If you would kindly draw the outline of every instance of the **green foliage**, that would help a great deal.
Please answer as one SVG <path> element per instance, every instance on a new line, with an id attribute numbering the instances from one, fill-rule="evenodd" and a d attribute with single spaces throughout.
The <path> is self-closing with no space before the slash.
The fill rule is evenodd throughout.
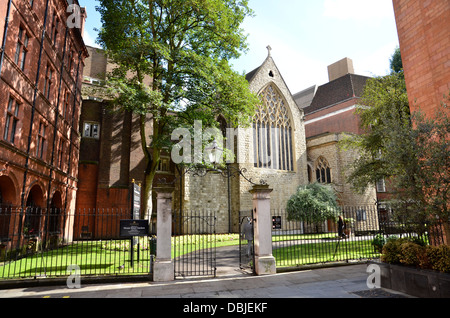
<path id="1" fill-rule="evenodd" d="M 361 121 L 361 127 L 365 134 L 349 136 L 339 144 L 344 149 L 357 149 L 361 156 L 357 159 L 348 167 L 350 171 L 348 180 L 356 191 L 363 192 L 382 178 L 388 178 L 395 174 L 399 167 L 393 165 L 390 155 L 393 145 L 391 141 L 393 134 L 397 135 L 410 128 L 409 104 L 404 79 L 398 74 L 395 73 L 384 77 L 368 79 L 362 98 L 361 103 L 365 106 L 358 108 L 357 113 L 360 117 Z"/>
<path id="2" fill-rule="evenodd" d="M 103 26 L 99 34 L 98 42 L 105 48 L 108 56 L 119 67 L 110 74 L 110 83 L 118 97 L 115 102 L 127 109 L 139 114 L 151 114 L 165 124 L 169 124 L 172 119 L 178 124 L 182 121 L 190 123 L 199 118 L 212 123 L 218 114 L 222 114 L 235 125 L 247 123 L 258 100 L 249 90 L 244 76 L 233 71 L 228 60 L 239 57 L 246 49 L 246 38 L 240 26 L 245 17 L 253 15 L 247 1 L 217 0 L 200 1 L 196 0 L 121 1 L 117 0 L 101 0 L 97 10 L 101 13 Z M 170 112 L 177 112 L 179 116 L 167 116 Z M 157 134 L 160 138 L 168 134 Z"/>
<path id="3" fill-rule="evenodd" d="M 425 252 L 425 248 L 424 247 L 412 242 L 406 242 L 400 245 L 400 263 L 401 263 L 408 266 L 419 266 L 421 262 L 419 261 L 424 257 L 422 256 Z"/>
<path id="4" fill-rule="evenodd" d="M 382 234 L 377 234 L 372 241 L 372 243 L 371 243 L 377 251 L 381 253 L 382 251 L 383 246 L 386 244 L 386 240 L 384 235 Z"/>
<path id="5" fill-rule="evenodd" d="M 145 169 L 143 194 L 144 198 L 143 210 L 145 214 L 151 210 L 147 205 L 151 205 L 151 190 L 162 149 L 171 149 L 174 145 L 170 139 L 171 133 L 175 128 L 192 127 L 195 120 L 201 120 L 205 128 L 219 126 L 216 119 L 219 114 L 224 115 L 230 126 L 248 126 L 259 99 L 250 90 L 244 75 L 234 71 L 228 61 L 239 56 L 247 50 L 246 38 L 240 26 L 246 17 L 252 16 L 253 12 L 248 6 L 248 0 L 99 0 L 99 4 L 96 8 L 101 14 L 102 25 L 97 42 L 104 48 L 110 61 L 117 66 L 108 76 L 109 93 L 113 105 L 139 115 L 140 141 L 145 158 Z M 146 130 L 148 121 L 152 121 L 152 132 Z"/>
<path id="6" fill-rule="evenodd" d="M 424 269 L 430 269 L 446 273 L 450 273 L 450 246 L 446 245 L 437 246 L 425 246 L 417 243 L 412 239 L 406 239 L 392 238 L 383 246 L 383 253 L 380 259 L 384 262 L 392 264 L 402 264 L 408 266 L 412 266 Z"/>
<path id="7" fill-rule="evenodd" d="M 390 65 L 392 72 L 394 72 L 399 73 L 403 71 L 403 66 L 400 48 L 398 46 L 390 60 Z"/>
<path id="8" fill-rule="evenodd" d="M 396 201 L 394 210 L 405 219 L 418 223 L 423 223 L 429 215 L 436 215 L 445 220 L 449 218 L 448 206 L 450 189 L 450 141 L 448 137 L 450 132 L 450 122 L 448 116 L 448 107 L 446 103 L 442 103 L 434 114 L 427 117 L 419 111 L 410 114 L 408 98 L 405 83 L 402 72 L 368 80 L 362 99 L 363 106 L 358 109 L 364 134 L 356 136 L 349 136 L 340 144 L 343 149 L 357 149 L 360 155 L 349 167 L 348 181 L 356 191 L 362 192 L 382 179 L 389 180 L 393 189 L 402 189 L 394 194 Z"/>
<path id="9" fill-rule="evenodd" d="M 313 223 L 319 223 L 331 218 L 336 218 L 338 209 L 337 199 L 334 191 L 331 187 L 317 183 L 313 183 L 298 188 L 296 193 L 288 200 L 287 205 L 288 220 L 307 220 Z"/>
<path id="10" fill-rule="evenodd" d="M 442 272 L 446 273 L 450 273 L 450 246 L 446 245 L 442 245 L 438 247 L 430 247 L 428 251 L 429 262 L 430 262 L 432 269 Z"/>
<path id="11" fill-rule="evenodd" d="M 400 264 L 401 254 L 401 244 L 405 243 L 406 241 L 405 239 L 391 238 L 389 239 L 388 239 L 382 250 L 381 261 L 386 263 L 393 264 Z"/>

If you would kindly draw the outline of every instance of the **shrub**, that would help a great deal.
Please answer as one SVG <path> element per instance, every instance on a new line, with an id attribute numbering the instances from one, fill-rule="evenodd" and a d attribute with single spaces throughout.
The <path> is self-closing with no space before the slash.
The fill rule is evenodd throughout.
<path id="1" fill-rule="evenodd" d="M 386 240 L 383 234 L 377 234 L 374 238 L 371 244 L 373 245 L 376 250 L 377 251 L 381 253 L 382 251 L 383 246 L 386 244 Z"/>
<path id="2" fill-rule="evenodd" d="M 386 263 L 393 264 L 400 264 L 401 254 L 401 244 L 405 242 L 407 240 L 403 239 L 393 238 L 389 238 L 384 246 L 383 245 L 381 260 Z"/>
<path id="3" fill-rule="evenodd" d="M 435 270 L 445 273 L 450 273 L 450 246 L 446 245 L 442 245 L 438 247 L 429 247 L 428 250 L 429 263 L 430 263 L 432 269 Z"/>
<path id="4" fill-rule="evenodd" d="M 400 263 L 401 263 L 408 266 L 419 266 L 423 257 L 422 255 L 425 253 L 425 248 L 422 246 L 413 242 L 405 242 L 400 245 Z"/>
<path id="5" fill-rule="evenodd" d="M 414 239 L 409 239 L 389 238 L 384 246 L 382 250 L 381 261 L 390 264 L 401 264 L 409 266 L 415 266 L 424 269 L 430 269 L 446 273 L 450 273 L 450 246 L 446 245 L 442 245 L 438 247 L 432 246 L 424 246 L 415 242 Z"/>

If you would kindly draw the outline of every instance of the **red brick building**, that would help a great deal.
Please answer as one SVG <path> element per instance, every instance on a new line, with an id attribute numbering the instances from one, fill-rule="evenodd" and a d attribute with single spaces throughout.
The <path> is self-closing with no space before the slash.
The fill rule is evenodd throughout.
<path id="1" fill-rule="evenodd" d="M 375 185 L 362 194 L 355 193 L 347 182 L 345 176 L 345 168 L 360 155 L 354 151 L 340 149 L 339 142 L 349 134 L 363 134 L 360 124 L 360 119 L 356 111 L 358 107 L 364 107 L 361 103 L 361 97 L 369 77 L 355 74 L 352 59 L 344 58 L 328 67 L 329 81 L 313 90 L 311 88 L 296 94 L 297 104 L 304 110 L 305 118 L 305 129 L 307 145 L 309 181 L 332 184 L 338 195 L 339 203 L 344 206 L 352 206 L 380 204 L 389 200 L 389 192 L 386 188 L 385 180 L 381 180 Z"/>
<path id="2" fill-rule="evenodd" d="M 418 107 L 428 116 L 433 116 L 438 106 L 444 100 L 444 95 L 450 96 L 450 0 L 430 0 L 426 1 L 416 0 L 393 0 L 395 14 L 407 90 L 411 109 L 416 111 Z M 442 229 L 444 234 L 443 239 L 444 244 L 450 245 L 450 225 L 446 224 Z"/>
<path id="3" fill-rule="evenodd" d="M 80 146 L 78 129 L 81 101 L 81 90 L 84 61 L 88 54 L 82 38 L 82 31 L 86 12 L 79 7 L 77 1 L 68 1 L 75 6 L 68 9 L 68 2 L 63 0 L 0 0 L 0 34 L 1 38 L 0 63 L 0 207 L 3 213 L 0 219 L 0 238 L 3 243 L 7 241 L 20 241 L 24 232 L 32 232 L 39 237 L 44 232 L 44 228 L 60 233 L 63 227 L 69 228 L 63 211 L 67 211 L 75 206 L 77 183 L 78 158 Z M 45 212 L 51 210 L 59 212 L 54 222 L 45 221 Z M 80 24 L 74 25 L 66 22 L 73 17 L 75 13 Z M 7 214 L 8 208 L 15 208 L 8 211 L 21 211 L 21 214 Z"/>
<path id="4" fill-rule="evenodd" d="M 449 95 L 450 89 L 450 1 L 446 0 L 393 0 L 395 14 L 406 83 L 410 104 L 413 111 L 420 107 L 427 114 L 433 114 L 437 106 L 444 100 L 443 95 Z"/>
<path id="5" fill-rule="evenodd" d="M 140 141 L 139 116 L 123 110 L 118 107 L 114 109 L 109 105 L 108 96 L 104 96 L 100 85 L 105 81 L 107 73 L 111 71 L 115 66 L 107 60 L 103 50 L 87 46 L 89 57 L 85 61 L 85 66 L 83 74 L 83 99 L 80 118 L 79 129 L 81 136 L 78 178 L 78 187 L 76 203 L 76 216 L 74 234 L 74 238 L 109 238 L 118 236 L 118 223 L 120 219 L 131 219 L 132 191 L 133 181 L 137 184 L 144 184 L 145 160 Z M 170 154 L 163 154 L 158 172 L 155 178 L 155 185 L 161 180 L 168 182 L 174 181 L 175 166 L 170 159 Z M 149 120 L 147 129 L 151 133 L 151 120 Z M 156 213 L 156 201 L 153 207 Z"/>

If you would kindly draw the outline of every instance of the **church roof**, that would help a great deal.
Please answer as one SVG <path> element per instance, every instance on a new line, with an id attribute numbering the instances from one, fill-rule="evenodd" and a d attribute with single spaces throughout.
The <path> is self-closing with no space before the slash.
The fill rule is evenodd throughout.
<path id="1" fill-rule="evenodd" d="M 306 89 L 295 94 L 293 97 L 296 103 L 300 109 L 303 109 L 311 105 L 313 99 L 315 95 L 317 88 L 316 84 Z"/>
<path id="2" fill-rule="evenodd" d="M 331 106 L 353 98 L 361 97 L 362 94 L 367 81 L 369 77 L 349 73 L 348 74 L 321 86 L 319 86 L 310 106 L 304 109 L 306 115 Z"/>
<path id="3" fill-rule="evenodd" d="M 259 67 L 258 67 L 252 71 L 246 74 L 246 79 L 249 83 L 251 81 L 261 67 L 260 65 Z"/>

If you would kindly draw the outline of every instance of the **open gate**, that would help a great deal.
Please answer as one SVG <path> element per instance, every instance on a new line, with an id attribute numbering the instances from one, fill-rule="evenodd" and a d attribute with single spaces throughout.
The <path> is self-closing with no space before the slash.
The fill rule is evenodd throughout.
<path id="1" fill-rule="evenodd" d="M 193 211 L 189 213 L 179 216 L 174 216 L 173 220 L 174 224 L 174 231 L 175 235 L 172 238 L 174 258 L 175 278 L 179 277 L 208 276 L 216 277 L 216 246 L 215 242 L 216 230 L 216 211 Z"/>
<path id="2" fill-rule="evenodd" d="M 254 255 L 254 217 L 253 210 L 248 211 L 239 211 L 239 224 L 240 232 L 239 239 L 240 237 L 239 246 L 239 268 L 242 270 L 251 272 L 253 274 L 255 273 L 254 266 L 255 262 Z"/>

